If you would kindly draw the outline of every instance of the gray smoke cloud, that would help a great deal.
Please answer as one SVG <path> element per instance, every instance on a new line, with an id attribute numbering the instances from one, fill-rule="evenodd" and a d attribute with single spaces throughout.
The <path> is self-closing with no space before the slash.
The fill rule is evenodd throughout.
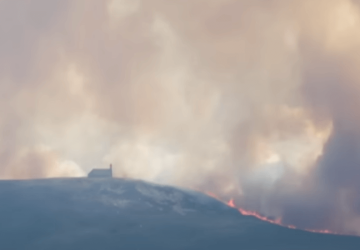
<path id="1" fill-rule="evenodd" d="M 167 184 L 183 186 L 214 193 L 223 200 L 234 198 L 237 206 L 256 211 L 271 218 L 281 218 L 282 223 L 308 229 L 327 229 L 343 233 L 360 234 L 360 185 L 357 179 L 360 173 L 360 119 L 357 110 L 359 100 L 360 26 L 359 2 L 348 0 L 298 0 L 294 1 L 236 0 L 109 0 L 105 1 L 87 0 L 66 1 L 62 0 L 0 0 L 0 177 L 5 179 L 74 176 L 84 176 L 92 168 L 113 164 L 115 176 L 144 179 Z"/>

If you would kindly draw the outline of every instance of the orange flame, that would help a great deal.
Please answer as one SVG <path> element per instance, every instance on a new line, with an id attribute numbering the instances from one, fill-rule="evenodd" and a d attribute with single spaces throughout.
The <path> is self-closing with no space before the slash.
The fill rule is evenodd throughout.
<path id="1" fill-rule="evenodd" d="M 210 192 L 205 192 L 207 195 L 215 199 L 220 200 L 214 193 Z"/>
<path id="2" fill-rule="evenodd" d="M 234 200 L 232 199 L 226 204 L 230 207 L 235 208 Z"/>
<path id="3" fill-rule="evenodd" d="M 252 216 L 264 221 L 271 222 L 269 223 L 281 225 L 281 219 L 279 218 L 275 220 L 268 219 L 267 217 L 263 216 L 262 216 L 258 213 L 254 211 L 250 211 L 242 209 L 243 208 L 238 208 L 238 210 L 242 215 L 247 216 Z"/>
<path id="4" fill-rule="evenodd" d="M 293 225 L 286 225 L 282 224 L 281 218 L 277 218 L 276 220 L 273 220 L 261 215 L 258 213 L 254 211 L 251 211 L 240 208 L 237 208 L 235 204 L 234 199 L 230 199 L 229 202 L 226 203 L 229 207 L 237 209 L 242 215 L 247 216 L 252 216 L 264 221 L 266 221 L 273 224 L 279 225 L 292 229 L 298 229 Z M 303 230 L 316 233 L 329 234 L 338 234 L 338 233 L 330 231 L 331 230 L 319 230 L 309 229 L 305 229 Z M 215 197 L 218 199 L 216 196 Z"/>
<path id="5" fill-rule="evenodd" d="M 282 224 L 282 219 L 280 218 L 273 220 L 261 215 L 255 211 L 246 210 L 241 208 L 236 207 L 236 205 L 234 199 L 231 199 L 226 203 L 225 204 L 232 208 L 237 209 L 240 213 L 241 214 L 245 216 L 252 216 L 261 220 L 274 224 L 289 228 L 290 229 L 299 229 L 293 225 L 286 225 Z M 301 229 L 310 232 L 316 233 L 327 234 L 336 234 L 340 235 L 340 233 L 334 232 L 329 230 L 325 230 L 305 229 Z M 205 192 L 207 195 L 222 202 L 224 202 L 224 201 L 220 199 L 217 195 L 211 192 Z"/>

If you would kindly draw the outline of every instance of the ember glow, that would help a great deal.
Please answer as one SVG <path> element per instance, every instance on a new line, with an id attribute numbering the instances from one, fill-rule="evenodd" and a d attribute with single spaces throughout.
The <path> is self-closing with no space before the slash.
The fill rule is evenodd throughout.
<path id="1" fill-rule="evenodd" d="M 227 203 L 227 204 L 229 207 L 237 209 L 242 215 L 247 216 L 252 216 L 263 221 L 269 222 L 270 223 L 275 224 L 292 229 L 297 229 L 295 226 L 291 225 L 284 225 L 281 220 L 281 218 L 275 219 L 277 220 L 272 220 L 264 216 L 263 216 L 256 212 L 247 210 L 237 207 L 236 206 L 234 202 L 234 199 L 230 199 Z M 329 234 L 340 234 L 329 230 L 321 230 L 305 229 L 301 229 L 303 230 L 316 233 Z"/>
<path id="2" fill-rule="evenodd" d="M 281 223 L 281 219 L 273 220 L 269 219 L 266 217 L 261 215 L 254 211 L 250 211 L 240 208 L 236 207 L 236 206 L 233 199 L 232 199 L 226 204 L 230 207 L 237 209 L 242 215 L 247 216 L 252 216 L 264 221 L 266 221 L 270 223 L 275 224 L 282 225 Z M 292 226 L 289 226 L 289 228 L 292 228 Z"/>
<path id="3" fill-rule="evenodd" d="M 232 199 L 226 204 L 230 207 L 235 208 L 234 200 Z"/>
<path id="4" fill-rule="evenodd" d="M 269 223 L 277 224 L 281 225 L 281 219 L 273 220 L 271 220 L 265 217 L 266 216 L 261 216 L 261 215 L 254 211 L 251 211 L 245 210 L 241 208 L 237 208 L 239 212 L 243 215 L 248 216 L 252 216 L 264 221 L 271 222 Z"/>

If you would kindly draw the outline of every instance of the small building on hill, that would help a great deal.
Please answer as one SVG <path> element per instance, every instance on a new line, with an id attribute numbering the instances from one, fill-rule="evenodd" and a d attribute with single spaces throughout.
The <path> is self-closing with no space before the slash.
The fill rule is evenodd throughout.
<path id="1" fill-rule="evenodd" d="M 89 172 L 88 177 L 89 178 L 112 178 L 112 166 L 110 163 L 110 168 L 108 169 L 94 169 Z"/>

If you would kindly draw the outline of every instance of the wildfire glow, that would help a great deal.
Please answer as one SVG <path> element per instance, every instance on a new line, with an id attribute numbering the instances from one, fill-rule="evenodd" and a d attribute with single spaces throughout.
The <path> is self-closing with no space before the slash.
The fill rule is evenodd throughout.
<path id="1" fill-rule="evenodd" d="M 226 204 L 229 206 L 233 208 L 235 208 L 234 200 L 232 199 Z"/>
<path id="2" fill-rule="evenodd" d="M 252 216 L 262 220 L 265 221 L 275 224 L 279 224 L 280 226 L 281 222 L 281 219 L 272 220 L 267 218 L 267 217 L 262 216 L 256 212 L 254 211 L 248 211 L 241 208 L 237 208 L 239 212 L 243 215 L 248 216 Z"/>
<path id="3" fill-rule="evenodd" d="M 236 207 L 234 200 L 235 199 L 231 199 L 226 203 L 229 207 L 237 209 L 242 215 L 247 216 L 252 216 L 264 221 L 274 224 L 279 225 L 292 229 L 297 229 L 295 226 L 291 225 L 286 225 L 282 224 L 281 218 L 277 218 L 276 220 L 273 220 L 261 215 L 258 213 L 254 211 L 247 210 L 240 208 Z M 317 230 L 309 229 L 305 229 L 303 230 L 316 233 L 329 234 L 337 234 L 339 233 L 332 232 L 329 230 Z M 211 196 L 216 198 L 218 199 L 213 193 Z"/>

